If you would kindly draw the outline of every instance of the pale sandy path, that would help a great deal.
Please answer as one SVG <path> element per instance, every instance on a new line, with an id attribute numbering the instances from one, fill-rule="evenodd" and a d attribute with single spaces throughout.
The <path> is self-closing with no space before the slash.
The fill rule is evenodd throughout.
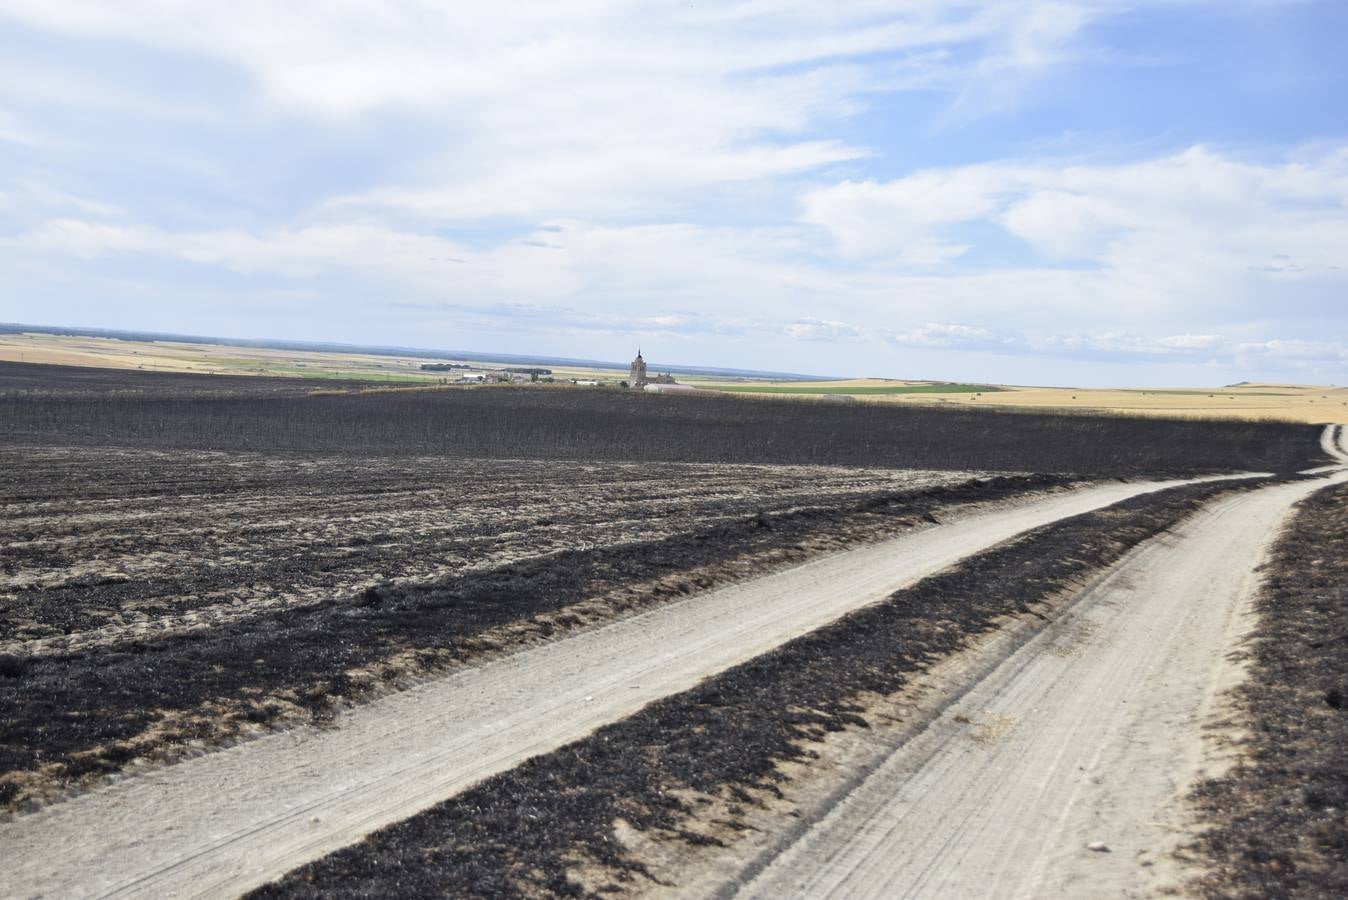
<path id="1" fill-rule="evenodd" d="M 1234 640 L 1233 627 L 1257 584 L 1255 567 L 1295 501 L 1326 485 L 1325 481 L 1281 485 L 1218 501 L 1172 534 L 1145 544 L 1075 603 L 1068 614 L 1007 658 L 781 851 L 738 893 L 742 897 L 902 897 L 1067 898 L 1139 896 L 1161 886 L 1172 875 L 1167 854 L 1182 823 L 1180 799 L 1203 762 L 1201 727 Z M 1091 852 L 1085 845 L 1102 840 L 1112 852 Z"/>
<path id="2" fill-rule="evenodd" d="M 1348 426 L 1331 424 L 1326 426 L 1322 433 L 1320 445 L 1325 452 L 1342 463 L 1348 464 Z"/>
<path id="3" fill-rule="evenodd" d="M 655 699 L 689 688 L 702 678 L 751 658 L 1019 532 L 1178 482 L 1103 485 L 1024 503 L 827 557 L 743 584 L 709 592 L 435 681 L 343 714 L 336 728 L 271 735 L 96 790 L 0 826 L 0 895 L 11 897 L 153 896 L 233 896 L 433 804 L 484 778 L 630 714 Z"/>

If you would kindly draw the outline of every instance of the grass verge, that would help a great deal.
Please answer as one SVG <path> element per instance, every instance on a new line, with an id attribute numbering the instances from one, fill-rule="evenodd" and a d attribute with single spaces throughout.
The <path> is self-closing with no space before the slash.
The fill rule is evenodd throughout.
<path id="1" fill-rule="evenodd" d="M 1272 550 L 1265 585 L 1254 606 L 1259 623 L 1244 652 L 1249 676 L 1234 692 L 1234 725 L 1243 732 L 1236 764 L 1224 776 L 1199 783 L 1190 797 L 1206 827 L 1188 853 L 1209 870 L 1190 887 L 1204 897 L 1315 898 L 1348 896 L 1348 646 L 1348 486 L 1339 485 L 1318 492 L 1301 503 L 1293 522 Z"/>
<path id="2" fill-rule="evenodd" d="M 971 636 L 998 628 L 1006 615 L 1049 613 L 1054 600 L 1139 544 L 1178 523 L 1216 496 L 1250 486 L 1247 482 L 1191 485 L 1147 495 L 1040 528 L 825 627 L 650 706 L 579 741 L 530 760 L 424 812 L 295 871 L 250 895 L 257 898 L 416 896 L 598 896 L 654 876 L 614 833 L 617 827 L 695 845 L 724 840 L 698 825 L 699 809 L 714 804 L 729 811 L 718 833 L 732 833 L 744 823 L 736 820 L 759 792 L 778 793 L 783 779 L 779 764 L 810 759 L 810 744 L 837 730 L 868 727 L 864 698 L 893 695 L 931 663 L 964 647 Z"/>

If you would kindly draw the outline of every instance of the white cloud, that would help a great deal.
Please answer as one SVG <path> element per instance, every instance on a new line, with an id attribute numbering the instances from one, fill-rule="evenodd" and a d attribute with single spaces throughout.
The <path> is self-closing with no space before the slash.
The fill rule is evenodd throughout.
<path id="1" fill-rule="evenodd" d="M 996 206 L 999 182 L 993 173 L 974 170 L 925 171 L 890 183 L 850 181 L 806 193 L 802 199 L 802 220 L 828 228 L 842 253 L 855 257 L 895 254 L 902 261 L 925 263 L 941 262 L 961 255 L 966 248 L 936 239 L 942 227 L 987 216 Z"/>
<path id="2" fill-rule="evenodd" d="M 1222 341 L 1221 336 L 1210 334 L 1181 334 L 1163 337 L 1156 342 L 1161 347 L 1185 350 L 1209 350 L 1219 346 Z"/>
<path id="3" fill-rule="evenodd" d="M 928 347 L 994 346 L 1013 347 L 1017 342 L 1017 338 L 1007 335 L 999 335 L 986 328 L 961 324 L 928 323 L 923 326 L 889 334 L 885 337 L 893 343 L 905 346 Z"/>
<path id="4" fill-rule="evenodd" d="M 1273 340 L 1240 343 L 1234 348 L 1238 355 L 1260 359 L 1288 360 L 1306 366 L 1338 365 L 1341 371 L 1348 371 L 1348 342 L 1339 341 Z"/>
<path id="5" fill-rule="evenodd" d="M 993 51 L 978 61 L 976 68 L 977 77 L 971 77 L 943 118 L 946 125 L 1013 108 L 1022 96 L 1025 84 L 1073 56 L 1069 49 L 1081 31 L 1092 19 L 1111 7 L 1118 8 L 1118 4 L 1066 2 L 1041 2 L 1020 5 L 1017 15 L 1005 24 L 1002 38 Z"/>
<path id="6" fill-rule="evenodd" d="M 998 220 L 1011 233 L 1050 254 L 1063 257 L 1089 256 L 1101 250 L 1101 242 L 1124 228 L 1139 223 L 1130 210 L 1118 207 L 1102 197 L 1053 189 L 1044 189 L 1030 193 L 1006 208 Z"/>
<path id="7" fill-rule="evenodd" d="M 1180 153 L 1144 161 L 1106 165 L 1002 162 L 920 172 L 888 183 L 845 182 L 804 195 L 802 219 L 825 229 L 840 252 L 894 262 L 910 261 L 913 247 L 950 245 L 959 235 L 959 226 L 998 226 L 1043 254 L 1040 272 L 1050 272 L 1063 257 L 1091 264 L 1085 271 L 1058 270 L 1077 294 L 1076 304 L 1100 313 L 1092 304 L 1108 301 L 1107 311 L 1119 318 L 1164 316 L 1167 312 L 1226 309 L 1235 314 L 1268 294 L 1258 286 L 1261 279 L 1344 284 L 1342 247 L 1348 246 L 1348 163 L 1340 147 L 1311 159 L 1262 163 L 1234 159 L 1199 146 Z M 1050 283 L 1042 303 L 1052 304 L 1057 292 Z M 1321 294 L 1308 293 L 1304 302 L 1322 306 Z"/>
<path id="8" fill-rule="evenodd" d="M 608 92 L 611 101 L 651 83 L 692 84 L 778 67 L 826 63 L 856 55 L 918 50 L 974 42 L 993 46 L 999 71 L 1043 64 L 1043 47 L 1063 41 L 1085 20 L 1124 7 L 1120 2 L 1010 2 L 990 5 L 938 0 L 896 0 L 828 6 L 791 0 L 718 4 L 709 9 L 671 0 L 617 3 L 600 0 L 560 0 L 504 5 L 479 2 L 448 5 L 427 0 L 391 0 L 383 3 L 319 2 L 268 3 L 263 0 L 239 0 L 226 6 L 151 0 L 128 0 L 113 7 L 95 0 L 3 0 L 0 15 L 42 28 L 77 35 L 117 39 L 167 50 L 211 56 L 250 72 L 271 101 L 328 115 L 354 115 L 385 104 L 454 105 L 466 98 L 486 98 L 515 103 L 530 85 L 537 100 L 565 99 L 565 90 L 579 85 Z M 757 127 L 767 115 L 781 127 L 790 126 L 792 106 L 753 109 L 739 105 Z M 646 93 L 646 118 L 656 118 L 672 98 Z M 747 78 L 730 100 L 753 99 L 753 86 L 771 80 Z"/>
<path id="9" fill-rule="evenodd" d="M 241 273 L 271 273 L 297 278 L 310 277 L 332 269 L 367 270 L 414 280 L 432 272 L 444 272 L 446 261 L 462 250 L 450 241 L 363 225 L 318 226 L 295 229 L 279 229 L 260 234 L 234 230 L 187 233 L 174 233 L 151 227 L 62 218 L 51 220 L 12 239 L 0 240 L 0 244 L 28 252 L 62 254 L 88 259 L 140 254 L 175 258 L 199 264 L 219 266 Z"/>
<path id="10" fill-rule="evenodd" d="M 808 317 L 786 323 L 782 330 L 788 336 L 795 339 L 818 341 L 850 340 L 862 337 L 863 331 L 857 327 L 844 322 Z"/>
<path id="11" fill-rule="evenodd" d="M 684 203 L 689 189 L 782 176 L 865 155 L 863 150 L 828 141 L 809 141 L 780 147 L 694 148 L 673 143 L 661 147 L 646 143 L 548 151 L 536 157 L 522 152 L 520 161 L 508 167 L 478 168 L 476 178 L 463 169 L 463 160 L 444 159 L 447 171 L 461 170 L 461 177 L 426 188 L 388 187 L 336 198 L 324 205 L 327 211 L 390 211 L 427 219 L 456 221 L 502 217 L 530 218 L 577 214 L 620 214 L 632 208 L 635 198 L 663 197 L 670 204 Z"/>
<path id="12" fill-rule="evenodd" d="M 432 237 L 390 231 L 372 226 L 314 227 L 254 234 L 235 230 L 179 234 L 149 228 L 61 218 L 0 243 L 0 248 L 31 264 L 44 259 L 163 256 L 244 273 L 271 273 L 305 284 L 319 274 L 353 273 L 386 285 L 387 296 L 421 298 L 374 303 L 374 308 L 413 311 L 425 328 L 575 337 L 602 335 L 658 337 L 677 347 L 687 340 L 795 342 L 856 348 L 856 359 L 909 359 L 882 352 L 938 351 L 992 354 L 1005 359 L 1125 360 L 1235 367 L 1252 372 L 1293 371 L 1339 382 L 1348 366 L 1348 342 L 1340 340 L 1246 339 L 1239 324 L 1226 332 L 1156 331 L 1089 327 L 1100 316 L 1080 314 L 1083 294 L 1107 295 L 1118 288 L 1096 282 L 1096 273 L 1029 272 L 941 278 L 884 273 L 839 279 L 836 273 L 796 261 L 797 238 L 782 232 L 747 233 L 682 226 L 598 229 L 571 222 L 554 223 L 532 235 L 483 250 Z M 334 301 L 325 291 L 293 289 L 265 292 L 290 306 L 328 312 Z M 1030 303 L 1058 303 L 1075 313 L 1036 320 L 1016 313 Z M 919 318 L 942 311 L 968 311 L 966 322 Z M 824 317 L 810 312 L 831 306 L 839 315 Z M 885 301 L 900 295 L 911 299 L 901 305 Z"/>
<path id="13" fill-rule="evenodd" d="M 923 322 L 1007 323 L 1026 331 L 1128 330 L 1169 335 L 1173 348 L 1198 348 L 1231 325 L 1265 316 L 1271 285 L 1284 285 L 1277 310 L 1286 322 L 1339 313 L 1347 278 L 1341 248 L 1348 245 L 1348 154 L 1336 148 L 1290 162 L 1242 161 L 1199 148 L 1154 159 L 1114 165 L 999 163 L 923 172 L 888 183 L 848 182 L 804 193 L 803 224 L 755 228 L 695 224 L 600 225 L 575 217 L 547 219 L 522 235 L 474 245 L 338 210 L 301 226 L 177 233 L 136 222 L 65 195 L 49 201 L 59 212 L 7 242 L 17 250 L 91 257 L 147 252 L 245 272 L 269 272 L 296 278 L 352 269 L 428 294 L 474 302 L 586 302 L 600 308 L 626 302 L 693 310 L 732 305 L 744 315 L 788 322 L 853 322 L 877 332 L 907 333 Z M 1043 259 L 986 265 L 979 241 L 956 242 L 959 227 L 1000 228 L 1044 251 Z"/>
<path id="14" fill-rule="evenodd" d="M 869 150 L 812 133 L 863 108 L 870 94 L 917 86 L 957 95 L 988 81 L 1006 92 L 1020 70 L 1041 71 L 1084 24 L 1126 8 L 1124 2 L 1022 0 L 993 4 L 923 0 L 880 0 L 834 5 L 782 0 L 750 0 L 705 6 L 673 0 L 548 0 L 508 4 L 389 0 L 383 3 L 238 1 L 224 4 L 131 0 L 113 6 L 94 0 L 0 0 L 0 16 L 36 28 L 214 61 L 241 75 L 250 89 L 226 100 L 226 109 L 195 95 L 140 96 L 114 72 L 33 58 L 0 62 L 2 80 L 28 85 L 33 106 L 110 108 L 126 115 L 175 116 L 203 121 L 305 119 L 334 130 L 334 141 L 375 114 L 416 118 L 421 145 L 394 176 L 331 199 L 334 206 L 448 221 L 504 216 L 567 216 L 686 205 L 690 189 L 791 175 L 866 156 Z M 936 262 L 959 254 L 954 246 L 923 246 L 911 256 Z"/>
<path id="15" fill-rule="evenodd" d="M 1026 159 L 934 168 L 887 181 L 876 179 L 864 128 L 838 127 L 881 92 L 920 88 L 953 98 L 947 123 L 1012 109 L 1035 80 L 1084 54 L 1097 23 L 1122 11 L 1188 0 L 1009 0 L 1003 3 L 879 0 L 845 4 L 768 0 L 693 5 L 667 0 L 448 5 L 428 0 L 210 4 L 133 0 L 115 5 L 87 0 L 0 0 L 0 20 L 109 45 L 105 54 L 11 56 L 0 63 L 0 136 L 33 162 L 0 188 L 0 250 L 16 265 L 107 274 L 97 260 L 153 256 L 236 272 L 259 282 L 258 294 L 321 308 L 337 302 L 314 284 L 360 283 L 361 296 L 417 304 L 453 321 L 581 332 L 637 332 L 805 342 L 913 356 L 936 350 L 1186 359 L 1304 360 L 1306 365 L 1342 365 L 1341 331 L 1317 334 L 1311 321 L 1341 328 L 1348 226 L 1348 147 L 1315 147 L 1272 162 L 1203 147 L 1131 161 Z M 165 128 L 112 156 L 77 123 L 91 121 Z M 166 71 L 199 74 L 188 62 L 203 62 L 205 90 L 188 77 L 180 90 L 149 88 Z M 129 50 L 146 66 L 143 83 L 105 61 Z M 106 175 L 138 192 L 82 197 Z M 238 160 L 254 137 L 286 157 Z M 160 174 L 179 176 L 150 202 Z M 167 196 L 184 183 L 203 197 Z M 293 195 L 282 216 L 267 201 Z"/>

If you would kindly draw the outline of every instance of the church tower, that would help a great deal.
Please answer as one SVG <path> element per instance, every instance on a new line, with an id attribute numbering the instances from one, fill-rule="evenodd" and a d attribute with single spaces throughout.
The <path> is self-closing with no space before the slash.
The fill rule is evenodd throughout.
<path id="1" fill-rule="evenodd" d="M 635 389 L 643 389 L 648 382 L 647 375 L 647 367 L 639 349 L 636 358 L 632 361 L 630 369 L 629 382 L 630 386 Z"/>

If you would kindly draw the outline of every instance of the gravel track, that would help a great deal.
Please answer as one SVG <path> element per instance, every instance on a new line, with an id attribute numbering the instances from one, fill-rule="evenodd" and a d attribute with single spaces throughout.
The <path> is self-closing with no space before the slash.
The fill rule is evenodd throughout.
<path id="1" fill-rule="evenodd" d="M 958 698 L 921 735 L 896 749 L 860 784 L 796 834 L 793 841 L 750 866 L 758 874 L 736 894 L 741 897 L 1053 897 L 1140 896 L 1179 880 L 1170 855 L 1183 825 L 1183 794 L 1211 761 L 1206 757 L 1201 727 L 1230 668 L 1224 662 L 1259 580 L 1255 570 L 1294 503 L 1326 484 L 1313 481 L 1277 486 L 1219 501 L 1172 534 L 1143 546 L 1096 586 L 1080 596 L 1067 616 L 1010 655 L 989 674 L 954 691 Z"/>
<path id="2" fill-rule="evenodd" d="M 823 558 L 783 572 L 696 596 L 433 682 L 347 713 L 330 729 L 277 734 L 103 788 L 0 826 L 0 846 L 14 863 L 0 871 L 0 892 L 7 896 L 231 896 L 416 812 L 526 758 L 549 750 L 845 614 L 978 551 L 1034 527 L 1182 481 L 1104 485 L 1019 505 Z"/>

